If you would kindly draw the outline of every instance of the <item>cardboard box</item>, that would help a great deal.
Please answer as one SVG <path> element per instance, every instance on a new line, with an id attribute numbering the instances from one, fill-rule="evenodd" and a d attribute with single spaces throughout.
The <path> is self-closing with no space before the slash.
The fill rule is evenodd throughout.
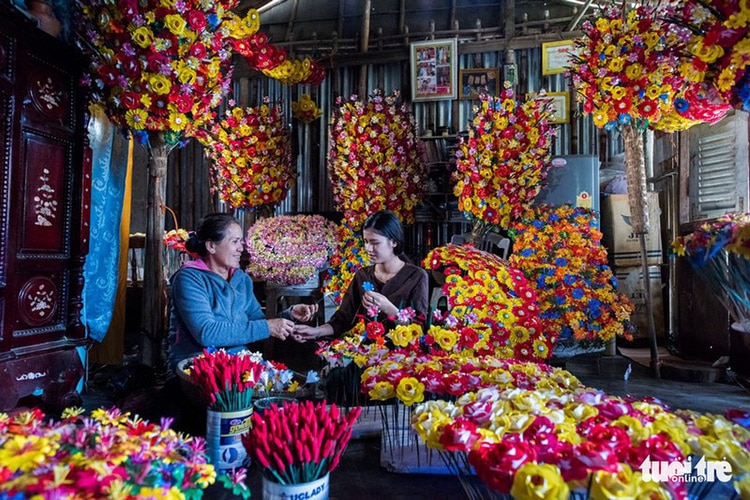
<path id="1" fill-rule="evenodd" d="M 607 248 L 611 267 L 628 267 L 641 265 L 640 242 L 638 235 L 634 234 L 629 221 L 630 217 L 630 211 L 627 194 L 602 196 L 602 230 L 603 236 L 602 243 Z M 662 264 L 662 250 L 660 224 L 660 213 L 658 192 L 650 192 L 648 196 L 650 230 L 646 237 L 646 248 L 649 265 Z"/>
<path id="2" fill-rule="evenodd" d="M 626 295 L 630 300 L 634 308 L 634 312 L 631 316 L 631 321 L 637 329 L 633 334 L 633 342 L 642 343 L 650 340 L 647 317 L 646 296 L 643 278 L 642 267 L 635 267 L 615 269 L 615 275 L 618 280 L 618 291 Z M 665 330 L 665 313 L 660 266 L 649 266 L 650 288 L 655 328 L 657 339 L 664 338 Z"/>

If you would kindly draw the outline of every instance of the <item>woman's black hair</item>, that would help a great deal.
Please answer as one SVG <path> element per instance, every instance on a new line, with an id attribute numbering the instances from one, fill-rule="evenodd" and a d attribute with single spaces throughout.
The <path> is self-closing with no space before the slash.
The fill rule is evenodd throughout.
<path id="1" fill-rule="evenodd" d="M 227 229 L 231 224 L 240 224 L 236 219 L 229 214 L 223 213 L 213 213 L 205 216 L 200 220 L 195 231 L 191 233 L 186 243 L 186 248 L 188 252 L 195 253 L 204 258 L 208 253 L 205 243 L 210 240 L 218 243 L 226 237 Z"/>
<path id="2" fill-rule="evenodd" d="M 381 235 L 397 243 L 393 252 L 400 257 L 404 251 L 404 234 L 400 219 L 393 211 L 383 210 L 370 215 L 365 221 L 363 225 L 363 230 L 367 229 L 372 230 Z"/>

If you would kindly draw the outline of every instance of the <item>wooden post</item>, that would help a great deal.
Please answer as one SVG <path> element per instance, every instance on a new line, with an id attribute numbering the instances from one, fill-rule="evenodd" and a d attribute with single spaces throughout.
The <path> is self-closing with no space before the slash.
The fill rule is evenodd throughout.
<path id="1" fill-rule="evenodd" d="M 141 356 L 144 363 L 154 368 L 158 375 L 166 372 L 167 334 L 167 310 L 168 304 L 164 274 L 163 243 L 164 231 L 167 164 L 168 155 L 171 148 L 165 141 L 164 133 L 158 132 L 149 135 L 148 195 L 146 237 L 144 266 L 143 302 L 141 328 L 143 339 Z"/>
<path id="2" fill-rule="evenodd" d="M 369 46 L 370 19 L 371 5 L 371 0 L 365 0 L 362 25 L 361 50 L 363 54 L 368 52 Z M 367 93 L 368 64 L 362 64 L 360 68 L 360 78 L 358 92 L 359 99 L 365 100 Z"/>

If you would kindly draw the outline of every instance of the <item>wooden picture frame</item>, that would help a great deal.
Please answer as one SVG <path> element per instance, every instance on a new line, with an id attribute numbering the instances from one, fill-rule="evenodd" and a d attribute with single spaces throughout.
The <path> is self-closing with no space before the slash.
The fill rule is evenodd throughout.
<path id="1" fill-rule="evenodd" d="M 410 43 L 411 80 L 412 102 L 448 99 L 455 99 L 457 95 L 457 61 L 458 57 L 457 40 L 453 39 L 433 40 Z"/>
<path id="2" fill-rule="evenodd" d="M 570 99 L 569 92 L 547 92 L 544 98 L 551 100 L 553 109 L 553 116 L 549 121 L 550 123 L 559 124 L 569 123 L 570 119 L 569 114 L 570 105 L 569 100 Z"/>
<path id="3" fill-rule="evenodd" d="M 569 56 L 575 49 L 574 40 L 562 40 L 564 41 L 542 43 L 542 75 L 550 75 L 563 73 L 567 70 L 569 63 Z"/>
<path id="4" fill-rule="evenodd" d="M 486 94 L 490 96 L 494 96 L 498 95 L 499 87 L 501 85 L 499 68 L 480 68 L 476 69 L 461 69 L 459 72 L 459 99 L 478 99 L 479 95 Z"/>

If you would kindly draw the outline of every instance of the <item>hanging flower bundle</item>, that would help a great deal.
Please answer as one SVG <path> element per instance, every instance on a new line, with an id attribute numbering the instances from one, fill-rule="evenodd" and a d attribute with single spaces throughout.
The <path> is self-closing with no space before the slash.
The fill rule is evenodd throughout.
<path id="1" fill-rule="evenodd" d="M 318 108 L 310 95 L 305 93 L 300 96 L 299 101 L 293 101 L 291 106 L 292 110 L 292 116 L 299 121 L 306 124 L 318 119 L 322 114 L 322 109 Z"/>
<path id="2" fill-rule="evenodd" d="M 506 84 L 499 97 L 480 96 L 480 103 L 470 124 L 467 138 L 461 138 L 456 153 L 456 166 L 454 194 L 458 197 L 458 207 L 467 218 L 485 228 L 506 228 L 537 195 L 546 176 L 555 129 L 548 121 L 551 114 L 548 102 L 543 97 L 518 103 L 512 89 Z"/>
<path id="3" fill-rule="evenodd" d="M 495 255 L 480 251 L 469 245 L 460 246 L 448 245 L 434 248 L 423 261 L 424 267 L 445 275 L 443 290 L 448 300 L 449 310 L 444 317 L 440 318 L 443 325 L 429 329 L 428 335 L 450 335 L 443 331 L 451 332 L 455 343 L 473 330 L 472 338 L 480 339 L 488 337 L 481 342 L 477 342 L 473 349 L 477 355 L 493 355 L 505 359 L 531 360 L 542 361 L 549 358 L 557 337 L 539 317 L 540 310 L 535 290 L 522 273 Z"/>
<path id="4" fill-rule="evenodd" d="M 354 230 L 358 230 L 369 215 L 381 210 L 390 210 L 396 213 L 402 222 L 408 224 L 414 222 L 414 207 L 422 200 L 427 179 L 427 166 L 422 145 L 418 138 L 415 120 L 407 103 L 400 101 L 398 92 L 386 97 L 380 91 L 375 91 L 366 102 L 360 101 L 355 94 L 346 102 L 339 98 L 332 115 L 328 161 L 328 171 L 337 210 L 343 213 L 344 218 Z"/>
<path id="5" fill-rule="evenodd" d="M 291 158 L 291 139 L 280 106 L 269 105 L 267 98 L 263 105 L 256 107 L 233 107 L 227 110 L 222 120 L 206 124 L 193 135 L 207 148 L 207 153 L 212 162 L 211 169 L 214 182 L 211 192 L 218 192 L 220 198 L 234 208 L 245 207 L 253 209 L 263 206 L 273 207 L 285 198 L 296 177 Z M 234 101 L 229 101 L 230 106 L 234 106 Z"/>
<path id="6" fill-rule="evenodd" d="M 181 252 L 188 252 L 185 245 L 189 237 L 189 232 L 183 228 L 179 228 L 165 232 L 164 237 L 164 243 L 167 248 Z"/>
<path id="7" fill-rule="evenodd" d="M 319 215 L 296 215 L 294 216 L 279 216 L 259 219 L 249 228 L 246 240 L 246 248 L 249 254 L 250 262 L 247 272 L 257 278 L 287 286 L 304 284 L 328 265 L 328 260 L 337 248 L 336 225 Z"/>
<path id="8" fill-rule="evenodd" d="M 60 421 L 50 420 L 38 409 L 18 412 L 12 415 L 0 413 L 0 498 L 201 498 L 205 489 L 216 481 L 215 467 L 207 462 L 204 439 L 187 437 L 169 428 L 169 419 L 163 419 L 161 425 L 150 423 L 114 408 L 93 410 L 90 417 L 84 417 L 82 408 L 69 408 L 64 411 Z"/>
<path id="9" fill-rule="evenodd" d="M 344 413 L 335 405 L 326 406 L 325 402 L 314 403 L 306 401 L 299 403 L 286 403 L 282 406 L 273 405 L 261 413 L 257 412 L 252 415 L 252 429 L 242 437 L 243 443 L 252 460 L 260 466 L 265 477 L 274 482 L 282 484 L 297 484 L 311 482 L 321 478 L 336 468 L 351 436 L 353 426 L 361 411 L 361 406 Z"/>
<path id="10" fill-rule="evenodd" d="M 528 209 L 513 226 L 510 233 L 514 241 L 514 252 L 509 259 L 512 266 L 520 270 L 534 287 L 539 300 L 540 314 L 555 331 L 559 332 L 560 342 L 569 339 L 592 341 L 600 344 L 618 336 L 629 337 L 629 318 L 634 309 L 626 296 L 616 291 L 617 279 L 607 264 L 607 250 L 600 244 L 602 235 L 597 227 L 595 217 L 590 210 L 565 205 L 557 208 L 545 206 Z"/>
<path id="11" fill-rule="evenodd" d="M 176 144 L 194 127 L 210 123 L 215 115 L 214 109 L 219 105 L 230 87 L 232 74 L 230 43 L 234 37 L 243 37 L 259 28 L 259 16 L 255 10 L 248 11 L 246 19 L 239 18 L 231 12 L 238 4 L 237 0 L 162 2 L 142 0 L 123 0 L 116 2 L 79 0 L 82 14 L 79 43 L 89 57 L 91 74 L 88 83 L 94 100 L 103 104 L 110 119 L 117 125 L 134 131 L 144 143 L 147 131 L 164 131 L 167 143 Z"/>
<path id="12" fill-rule="evenodd" d="M 270 43 L 265 33 L 251 33 L 246 37 L 232 41 L 236 52 L 244 56 L 250 67 L 257 69 L 267 76 L 287 85 L 305 84 L 310 85 L 319 85 L 326 76 L 325 69 L 320 65 L 311 59 L 293 60 L 288 59 L 285 49 L 276 46 Z"/>

